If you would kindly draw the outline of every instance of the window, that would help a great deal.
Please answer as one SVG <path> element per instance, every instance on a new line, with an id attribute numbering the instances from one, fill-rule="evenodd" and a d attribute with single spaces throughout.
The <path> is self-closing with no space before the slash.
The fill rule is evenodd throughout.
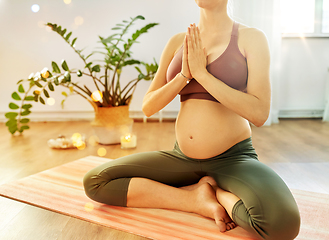
<path id="1" fill-rule="evenodd" d="M 325 33 L 329 33 L 329 0 L 323 0 L 323 8 L 322 25 L 322 32 Z"/>
<path id="2" fill-rule="evenodd" d="M 281 29 L 283 37 L 329 37 L 329 0 L 281 0 Z"/>

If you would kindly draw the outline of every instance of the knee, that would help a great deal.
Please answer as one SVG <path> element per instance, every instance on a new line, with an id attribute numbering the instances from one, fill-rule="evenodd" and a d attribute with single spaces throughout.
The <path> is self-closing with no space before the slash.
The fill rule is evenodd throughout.
<path id="1" fill-rule="evenodd" d="M 270 229 L 268 237 L 266 240 L 278 240 L 276 239 L 285 240 L 292 240 L 296 238 L 299 233 L 301 220 L 300 219 L 300 215 L 298 209 L 285 209 L 285 213 L 280 211 L 281 217 L 277 218 L 274 222 L 270 223 L 270 225 L 269 229 Z"/>
<path id="2" fill-rule="evenodd" d="M 286 225 L 282 231 L 283 232 L 287 232 L 287 235 L 285 239 L 289 240 L 293 240 L 294 239 L 298 236 L 300 228 L 301 219 L 300 218 L 300 214 L 298 210 L 298 209 L 294 211 L 290 211 L 290 215 L 287 222 L 286 221 Z"/>
<path id="3" fill-rule="evenodd" d="M 91 171 L 90 171 L 84 176 L 83 180 L 83 184 L 86 195 L 93 200 L 95 200 L 94 197 L 98 187 L 99 187 L 99 184 L 96 183 L 97 176 Z"/>
<path id="4" fill-rule="evenodd" d="M 131 178 L 116 178 L 107 173 L 105 174 L 99 174 L 92 170 L 86 174 L 83 179 L 83 182 L 85 193 L 89 198 L 97 202 L 115 206 L 120 206 L 125 207 L 127 202 L 127 195 L 129 183 Z"/>
<path id="5" fill-rule="evenodd" d="M 105 195 L 106 191 L 106 185 L 108 185 L 111 181 L 111 179 L 105 179 L 94 169 L 85 174 L 85 175 L 83 179 L 83 183 L 84 189 L 86 196 L 95 201 L 108 204 L 108 203 L 109 202 L 104 199 L 109 197 Z"/>

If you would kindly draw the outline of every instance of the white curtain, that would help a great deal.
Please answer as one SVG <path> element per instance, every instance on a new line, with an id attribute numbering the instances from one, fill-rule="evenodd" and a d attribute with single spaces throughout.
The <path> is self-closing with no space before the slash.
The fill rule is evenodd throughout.
<path id="1" fill-rule="evenodd" d="M 278 116 L 278 97 L 279 91 L 278 93 L 280 78 L 280 64 L 281 42 L 280 19 L 280 0 L 233 0 L 233 19 L 243 24 L 260 29 L 266 34 L 268 39 L 271 53 L 271 74 L 272 96 L 272 101 L 270 114 L 268 119 L 265 125 L 270 125 L 273 123 L 279 123 Z"/>
<path id="2" fill-rule="evenodd" d="M 328 67 L 327 79 L 326 83 L 325 100 L 325 108 L 323 116 L 323 121 L 328 122 L 329 122 L 329 69 Z"/>

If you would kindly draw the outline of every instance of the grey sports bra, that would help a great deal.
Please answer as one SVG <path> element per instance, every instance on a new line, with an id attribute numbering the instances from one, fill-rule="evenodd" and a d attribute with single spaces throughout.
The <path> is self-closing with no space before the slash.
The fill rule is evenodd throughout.
<path id="1" fill-rule="evenodd" d="M 239 24 L 234 21 L 231 37 L 229 44 L 224 52 L 215 60 L 206 66 L 209 73 L 229 86 L 240 91 L 244 91 L 247 87 L 248 73 L 247 60 L 241 53 L 238 47 L 238 30 Z M 194 79 L 181 90 L 180 94 L 181 98 L 181 102 L 185 101 L 189 99 L 204 99 L 219 102 L 211 95 Z M 167 69 L 167 82 L 171 81 L 181 70 L 182 61 L 183 47 L 181 47 L 177 53 L 176 53 Z"/>

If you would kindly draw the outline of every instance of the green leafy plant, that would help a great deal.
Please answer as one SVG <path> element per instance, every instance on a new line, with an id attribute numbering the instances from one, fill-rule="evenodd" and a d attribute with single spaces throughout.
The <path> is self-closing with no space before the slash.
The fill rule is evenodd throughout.
<path id="1" fill-rule="evenodd" d="M 83 55 L 83 50 L 76 49 L 75 45 L 77 38 L 71 39 L 72 32 L 68 32 L 59 25 L 51 23 L 46 23 L 50 28 L 64 39 L 75 52 L 83 62 L 83 67 L 79 69 L 70 68 L 66 61 L 62 60 L 60 67 L 54 60 L 51 64 L 52 72 L 45 68 L 41 71 L 31 75 L 26 79 L 18 81 L 18 90 L 12 93 L 12 99 L 17 102 L 9 102 L 9 107 L 12 111 L 6 113 L 5 116 L 8 120 L 6 124 L 10 133 L 14 134 L 16 132 L 22 133 L 25 130 L 29 129 L 28 123 L 30 121 L 28 117 L 31 111 L 33 101 L 45 104 L 50 92 L 54 91 L 59 86 L 69 89 L 69 93 L 62 91 L 63 96 L 62 105 L 67 97 L 73 94 L 78 94 L 89 102 L 95 107 L 113 107 L 129 105 L 137 85 L 142 80 L 152 80 L 158 68 L 156 61 L 150 64 L 135 59 L 131 57 L 132 53 L 131 48 L 137 41 L 140 36 L 159 23 L 151 23 L 146 25 L 142 28 L 135 31 L 128 39 L 123 38 L 136 20 L 145 20 L 143 16 L 140 15 L 127 21 L 125 20 L 111 29 L 118 32 L 106 38 L 99 36 L 101 45 L 100 50 L 94 51 L 87 55 Z M 130 80 L 124 87 L 120 81 L 122 69 L 127 66 L 134 66 L 137 71 L 137 78 Z M 95 88 L 93 91 L 85 85 L 74 81 L 74 77 L 88 76 L 93 83 Z M 103 56 L 102 60 L 91 61 L 89 58 L 97 54 Z M 140 66 L 145 67 L 142 72 Z"/>

